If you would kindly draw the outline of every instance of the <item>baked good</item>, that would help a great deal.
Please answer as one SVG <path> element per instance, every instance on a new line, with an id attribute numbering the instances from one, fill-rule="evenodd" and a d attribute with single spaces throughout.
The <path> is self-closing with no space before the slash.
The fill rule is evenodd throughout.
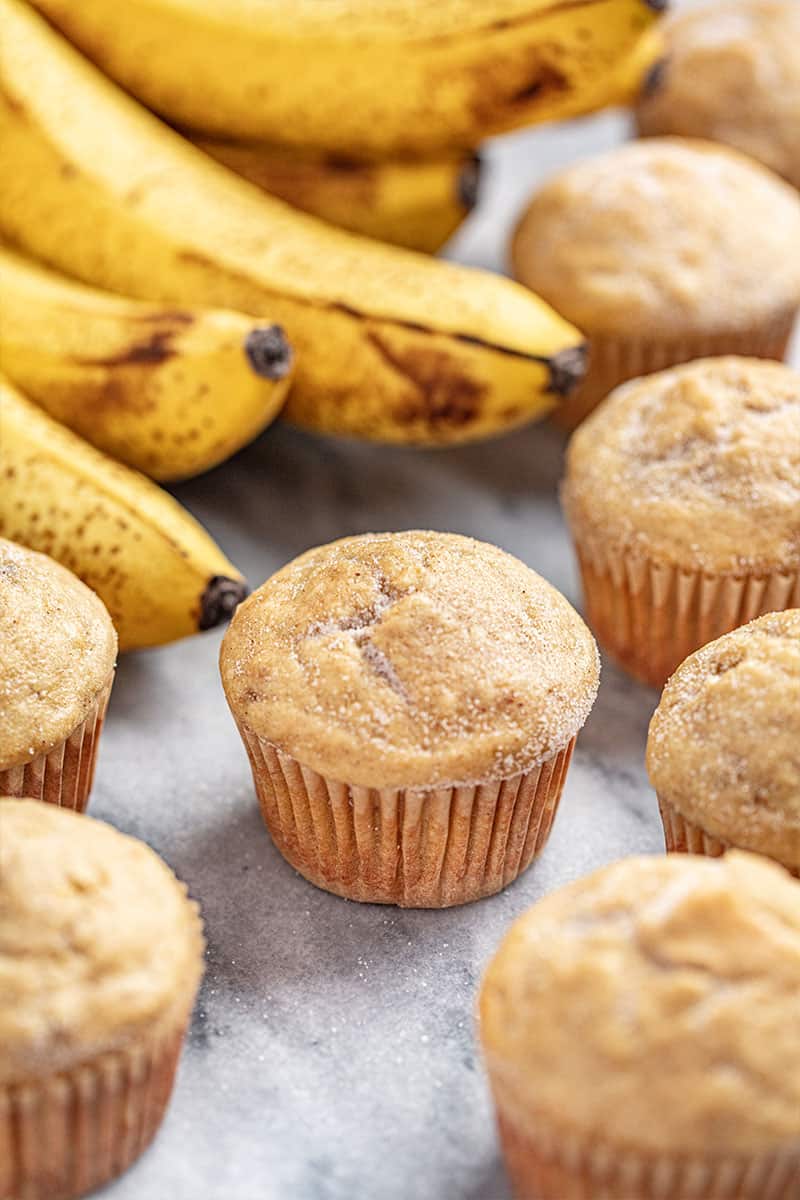
<path id="1" fill-rule="evenodd" d="M 658 688 L 695 649 L 765 612 L 800 606 L 800 374 L 781 364 L 732 357 L 691 363 L 632 382 L 615 391 L 571 438 L 562 500 L 579 559 L 588 621 L 601 644 L 631 675 Z"/>
<path id="2" fill-rule="evenodd" d="M 662 59 L 649 74 L 634 106 L 637 125 L 641 135 L 677 135 L 703 138 L 727 144 L 756 159 L 800 189 L 800 6 L 796 0 L 717 0 L 698 9 L 674 13 L 658 24 L 663 43 Z"/>
<path id="3" fill-rule="evenodd" d="M 795 1200 L 800 1193 L 800 1034 L 793 1014 L 800 985 L 800 885 L 776 864 L 736 850 L 720 859 L 678 855 L 626 859 L 548 895 L 513 925 L 487 969 L 480 994 L 480 1033 L 497 1111 L 501 1143 L 517 1200 Z"/>
<path id="4" fill-rule="evenodd" d="M 511 247 L 515 277 L 536 291 L 589 337 L 590 362 L 583 384 L 554 412 L 558 422 L 571 429 L 621 382 L 696 358 L 734 354 L 782 360 L 800 302 L 800 195 L 772 173 L 741 154 L 708 142 L 676 138 L 657 138 L 633 142 L 568 167 L 543 186 L 520 219 Z"/>
<path id="5" fill-rule="evenodd" d="M 14 1200 L 69 1200 L 93 1190 L 124 1171 L 153 1138 L 168 1101 L 183 1038 L 202 970 L 202 931 L 196 905 L 187 899 L 185 888 L 150 848 L 105 824 L 52 805 L 0 798 L 0 1196 Z"/>
<path id="6" fill-rule="evenodd" d="M 352 899 L 434 908 L 464 902 L 499 890 L 526 868 L 547 837 L 577 734 L 594 702 L 599 673 L 596 645 L 579 616 L 555 589 L 519 561 L 495 547 L 452 534 L 412 531 L 347 538 L 309 551 L 280 570 L 238 608 L 221 648 L 221 672 L 226 695 L 249 754 L 263 815 L 279 850 L 297 870 L 317 885 Z"/>
<path id="7" fill-rule="evenodd" d="M 113 680 L 117 648 L 116 634 L 103 601 L 69 571 L 47 556 L 0 538 L 0 778 L 0 795 L 26 796 L 84 811 L 93 779 L 98 742 Z"/>
<path id="8" fill-rule="evenodd" d="M 668 682 L 650 725 L 647 747 L 647 770 L 658 797 L 664 825 L 667 849 L 717 855 L 732 845 L 770 856 L 800 876 L 800 609 L 766 615 L 702 647 L 683 662 Z"/>

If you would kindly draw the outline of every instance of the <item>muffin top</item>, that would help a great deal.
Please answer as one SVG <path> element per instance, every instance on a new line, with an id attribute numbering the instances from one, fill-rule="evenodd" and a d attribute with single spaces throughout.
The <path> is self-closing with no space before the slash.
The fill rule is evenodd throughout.
<path id="1" fill-rule="evenodd" d="M 776 865 L 751 854 L 732 852 L 721 859 L 679 855 L 626 859 L 549 895 L 513 924 L 485 974 L 480 1001 L 481 1035 L 499 1097 L 508 1114 L 529 1126 L 538 1110 L 558 1127 L 652 1151 L 747 1152 L 797 1147 L 800 1106 L 800 1045 L 795 1012 L 800 986 L 800 884 Z"/>
<path id="2" fill-rule="evenodd" d="M 744 848 L 775 857 L 788 866 L 800 869 L 800 609 L 765 615 L 708 644 L 688 657 L 669 680 L 650 724 L 647 748 L 647 766 L 652 786 L 687 818 L 711 833 Z"/>
<path id="3" fill-rule="evenodd" d="M 800 565 L 800 374 L 781 364 L 739 358 L 707 359 L 632 381 L 613 392 L 571 437 L 562 497 L 569 522 L 582 541 L 635 552 L 682 567 L 721 573 L 796 571 Z"/>
<path id="4" fill-rule="evenodd" d="M 761 166 L 739 154 L 711 143 L 678 139 L 652 139 L 628 144 L 566 168 L 540 190 L 519 222 L 512 245 L 513 273 L 586 333 L 631 337 L 664 337 L 745 329 L 789 313 L 800 304 L 800 197 L 791 187 Z"/>
<path id="5" fill-rule="evenodd" d="M 101 599 L 64 567 L 46 556 L 0 538 L 0 743 L 0 771 L 21 764 L 61 743 L 86 717 L 113 670 L 118 642 L 110 617 Z"/>
<path id="6" fill-rule="evenodd" d="M 328 778 L 362 786 L 426 788 L 507 778 L 532 768 L 565 745 L 585 721 L 597 690 L 599 667 L 596 646 L 584 623 L 560 593 L 519 561 L 495 547 L 457 535 L 415 531 L 351 537 L 309 551 L 280 570 L 238 608 L 221 647 L 222 684 L 238 722 Z"/>
<path id="7" fill-rule="evenodd" d="M 800 4 L 795 0 L 723 0 L 700 10 L 679 13 L 658 25 L 664 41 L 665 58 L 649 77 L 636 106 L 637 124 L 643 135 L 670 134 L 701 137 L 728 144 L 755 158 L 800 188 Z"/>
<path id="8" fill-rule="evenodd" d="M 197 909 L 164 862 L 146 844 L 121 834 L 107 824 L 37 800 L 0 800 L 0 1085 L 66 1070 L 98 1053 L 120 1049 L 141 1034 L 169 1029 L 187 1015 L 202 971 L 202 931 Z"/>

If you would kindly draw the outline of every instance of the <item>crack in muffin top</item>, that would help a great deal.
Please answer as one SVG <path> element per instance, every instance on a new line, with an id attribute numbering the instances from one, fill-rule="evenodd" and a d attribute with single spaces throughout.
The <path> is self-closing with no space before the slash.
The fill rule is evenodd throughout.
<path id="1" fill-rule="evenodd" d="M 507 779 L 534 767 L 564 747 L 583 724 L 593 703 L 600 674 L 596 644 L 582 620 L 558 591 L 525 565 L 496 547 L 457 535 L 412 531 L 347 538 L 309 551 L 280 570 L 239 607 L 222 644 L 222 681 L 235 718 L 248 730 L 330 779 L 366 787 L 426 789 Z"/>

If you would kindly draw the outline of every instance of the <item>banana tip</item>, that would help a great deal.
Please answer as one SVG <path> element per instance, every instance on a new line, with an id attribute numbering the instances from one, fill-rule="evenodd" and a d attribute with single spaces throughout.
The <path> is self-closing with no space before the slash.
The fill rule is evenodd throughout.
<path id="1" fill-rule="evenodd" d="M 655 61 L 646 72 L 641 83 L 640 92 L 641 96 L 645 98 L 650 97 L 660 90 L 665 81 L 667 69 L 667 57 L 662 57 Z"/>
<path id="2" fill-rule="evenodd" d="M 566 397 L 574 390 L 584 377 L 586 370 L 588 358 L 588 349 L 586 344 L 571 347 L 559 352 L 548 359 L 549 377 L 548 391 L 562 397 Z"/>
<path id="3" fill-rule="evenodd" d="M 284 331 L 278 324 L 253 328 L 245 340 L 245 352 L 252 368 L 259 376 L 276 381 L 285 377 L 289 372 L 292 361 L 292 350 Z"/>
<path id="4" fill-rule="evenodd" d="M 462 164 L 457 181 L 457 199 L 466 211 L 470 211 L 475 208 L 478 202 L 480 193 L 482 166 L 482 160 L 479 154 L 475 153 Z"/>
<path id="5" fill-rule="evenodd" d="M 248 595 L 249 589 L 245 580 L 218 575 L 210 579 L 201 598 L 198 627 L 202 631 L 215 627 L 229 619 L 240 602 Z"/>
<path id="6" fill-rule="evenodd" d="M 671 0 L 644 0 L 645 5 L 654 11 L 660 13 L 665 12 L 670 5 Z"/>

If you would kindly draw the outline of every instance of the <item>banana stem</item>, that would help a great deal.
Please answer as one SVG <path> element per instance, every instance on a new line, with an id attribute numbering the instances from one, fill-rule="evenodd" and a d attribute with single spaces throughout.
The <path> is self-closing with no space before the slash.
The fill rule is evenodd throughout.
<path id="1" fill-rule="evenodd" d="M 241 602 L 249 593 L 249 588 L 244 580 L 237 580 L 226 576 L 218 575 L 210 579 L 202 595 L 198 628 L 203 631 L 213 628 L 227 621 Z"/>
<path id="2" fill-rule="evenodd" d="M 247 336 L 244 347 L 249 363 L 257 375 L 275 381 L 282 379 L 288 374 L 292 361 L 292 351 L 283 329 L 278 325 L 254 328 Z"/>

